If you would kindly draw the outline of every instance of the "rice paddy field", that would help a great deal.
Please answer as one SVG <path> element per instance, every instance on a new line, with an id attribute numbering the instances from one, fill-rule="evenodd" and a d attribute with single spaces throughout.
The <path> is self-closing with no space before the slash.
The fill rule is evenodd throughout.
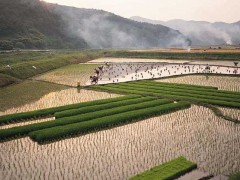
<path id="1" fill-rule="evenodd" d="M 164 82 L 173 83 L 186 84 L 197 85 L 206 86 L 210 86 L 217 87 L 222 90 L 235 91 L 240 91 L 240 78 L 238 77 L 219 76 L 199 75 L 193 75 L 189 76 L 186 76 L 178 77 L 163 79 L 155 80 L 158 82 Z"/>
<path id="2" fill-rule="evenodd" d="M 4 115 L 9 114 L 24 112 L 36 110 L 53 107 L 62 106 L 64 105 L 90 101 L 102 99 L 111 98 L 120 96 L 121 95 L 102 92 L 100 92 L 82 89 L 69 88 L 64 90 L 53 92 L 52 92 L 43 96 L 38 100 L 31 103 L 28 103 L 24 105 L 12 108 L 10 108 L 4 111 L 0 112 L 0 115 Z"/>
<path id="3" fill-rule="evenodd" d="M 239 150 L 240 146 L 239 127 L 230 122 L 228 122 L 216 117 L 209 109 L 197 106 L 193 106 L 188 109 L 157 117 L 147 119 L 143 121 L 107 130 L 97 132 L 41 146 L 37 145 L 28 138 L 24 138 L 3 143 L 0 144 L 1 171 L 0 171 L 2 179 L 26 179 L 38 177 L 44 179 L 127 179 L 139 173 L 182 155 L 192 161 L 197 163 L 200 170 L 209 172 L 216 175 L 221 173 L 226 175 L 239 170 L 240 164 L 240 157 Z"/>
<path id="4" fill-rule="evenodd" d="M 33 79 L 38 80 L 39 80 L 57 83 L 76 87 L 79 81 L 80 85 L 85 85 L 89 80 L 89 78 L 92 74 L 93 76 L 94 69 L 98 67 L 100 65 L 98 64 L 77 64 L 73 65 L 70 65 L 50 72 L 36 77 Z"/>
<path id="5" fill-rule="evenodd" d="M 84 64 L 77 64 L 65 66 L 31 78 L 22 82 L 0 89 L 2 101 L 0 111 L 0 179 L 8 180 L 29 179 L 84 179 L 122 180 L 129 179 L 156 166 L 161 167 L 167 162 L 182 156 L 197 165 L 197 169 L 180 178 L 182 180 L 187 179 L 195 173 L 196 177 L 212 175 L 225 180 L 229 175 L 240 171 L 240 125 L 240 99 L 240 76 L 232 73 L 237 67 L 227 67 L 221 71 L 232 76 L 208 75 L 188 75 L 176 77 L 166 77 L 187 72 L 199 72 L 206 67 L 205 61 L 179 60 L 129 59 L 103 58 L 94 60 Z M 110 68 L 101 75 L 100 84 L 84 87 L 85 83 L 89 85 L 89 76 L 94 75 L 94 69 L 106 61 L 111 62 Z M 212 61 L 212 72 L 216 73 L 222 69 L 215 65 L 232 66 L 233 61 L 225 61 L 217 63 Z M 219 116 L 210 108 L 206 104 L 217 108 L 223 113 L 223 117 Z M 22 92 L 23 99 L 20 104 L 14 101 L 22 98 L 18 93 Z M 14 117 L 9 121 L 3 124 L 4 117 Z M 157 77 L 161 67 L 163 67 L 161 75 Z M 232 121 L 226 120 L 225 116 L 231 117 Z M 78 82 L 81 84 L 81 88 L 76 88 Z M 29 113 L 24 119 L 23 112 Z M 106 85 L 101 85 L 101 81 L 106 81 Z M 41 117 L 36 115 L 45 114 Z"/>

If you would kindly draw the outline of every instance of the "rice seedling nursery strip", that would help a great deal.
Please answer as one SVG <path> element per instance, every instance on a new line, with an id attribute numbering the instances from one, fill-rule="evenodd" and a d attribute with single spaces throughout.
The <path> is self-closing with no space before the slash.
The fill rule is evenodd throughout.
<path id="1" fill-rule="evenodd" d="M 210 92 L 212 91 L 206 91 L 202 90 L 200 91 L 185 89 L 179 89 L 176 87 L 163 87 L 161 86 L 145 85 L 137 83 L 122 83 L 120 84 L 129 87 L 133 87 L 146 88 L 151 89 L 165 91 L 163 90 L 174 92 L 179 92 L 195 94 L 207 96 L 214 96 L 221 97 L 232 98 L 236 100 L 236 102 L 240 102 L 240 95 L 230 94 L 224 92 L 220 92 L 216 90 L 217 91 Z"/>
<path id="2" fill-rule="evenodd" d="M 184 100 L 192 102 L 203 103 L 221 106 L 236 108 L 240 108 L 240 103 L 238 102 L 233 102 L 232 100 L 236 101 L 234 98 L 230 99 L 223 98 L 219 97 L 210 97 L 201 95 L 187 94 L 183 95 L 183 93 L 179 93 L 167 91 L 164 91 L 150 90 L 146 87 L 147 88 L 140 88 L 122 87 L 118 84 L 108 84 L 110 85 L 98 86 L 93 87 L 97 89 L 105 90 L 113 92 L 122 92 L 136 94 L 153 96 L 169 98 L 177 100 Z"/>
<path id="3" fill-rule="evenodd" d="M 175 87 L 183 89 L 189 89 L 198 90 L 196 89 L 201 90 L 212 90 L 214 91 L 218 89 L 217 87 L 207 86 L 194 85 L 182 84 L 171 83 L 165 82 L 158 82 L 151 80 L 142 80 L 138 81 L 134 81 L 131 83 L 138 83 L 147 84 L 160 85 L 170 87 Z"/>
<path id="4" fill-rule="evenodd" d="M 143 102 L 143 98 L 140 98 L 138 103 L 127 105 L 129 104 L 119 105 L 119 107 L 118 107 L 92 112 L 92 110 L 91 109 L 89 113 L 81 114 L 76 116 L 66 117 L 51 121 L 33 124 L 22 126 L 15 127 L 7 129 L 4 129 L 0 130 L 0 141 L 5 141 L 16 137 L 20 137 L 26 135 L 31 132 L 44 129 L 49 128 L 71 124 L 98 118 L 111 115 L 140 109 L 144 109 L 146 107 L 152 107 L 165 104 L 172 103 L 172 101 L 167 99 L 160 99 L 152 100 L 145 102 Z M 145 100 L 149 100 L 146 96 Z"/>
<path id="5" fill-rule="evenodd" d="M 47 142 L 58 139 L 64 137 L 77 134 L 82 134 L 86 133 L 90 131 L 99 130 L 105 128 L 113 127 L 118 125 L 121 124 L 128 123 L 145 119 L 151 117 L 178 110 L 188 108 L 192 105 L 186 102 L 180 102 L 178 103 L 172 103 L 161 105 L 156 105 L 152 107 L 146 106 L 142 109 L 129 111 L 121 113 L 103 117 L 94 119 L 91 120 L 78 123 L 71 124 L 64 126 L 60 126 L 52 128 L 45 129 L 29 133 L 29 137 L 33 140 L 39 142 L 37 143 L 42 143 Z"/>
<path id="6" fill-rule="evenodd" d="M 32 111 L 20 113 L 6 115 L 4 116 L 0 116 L 0 125 L 4 125 L 13 123 L 18 122 L 26 121 L 33 118 L 44 117 L 52 115 L 57 112 L 66 110 L 73 109 L 90 106 L 95 105 L 105 104 L 108 103 L 120 101 L 124 100 L 131 99 L 139 98 L 141 96 L 137 95 L 130 95 L 121 97 L 106 99 L 93 101 L 81 103 L 72 104 L 68 105 L 50 108 Z"/>
<path id="7" fill-rule="evenodd" d="M 210 95 L 205 95 L 204 92 L 196 94 L 197 93 L 191 93 L 191 91 L 184 90 L 186 91 L 182 91 L 184 92 L 173 89 L 168 89 L 162 88 L 154 89 L 148 86 L 147 91 L 155 93 L 165 93 L 173 95 L 186 96 L 188 97 L 189 96 L 197 98 L 213 99 L 226 101 L 235 102 L 240 102 L 240 100 L 235 98 L 227 97 L 221 97 L 214 95 L 216 94 Z M 112 87 L 112 86 L 116 86 L 120 88 L 122 87 L 123 88 L 131 89 L 131 88 L 144 91 L 145 89 L 146 91 L 146 86 L 139 87 L 138 85 L 132 85 L 124 84 L 120 83 L 122 84 L 109 85 L 105 85 Z"/>
<path id="8" fill-rule="evenodd" d="M 162 164 L 158 166 L 154 167 L 149 170 L 130 178 L 130 180 L 150 180 L 148 179 L 155 180 L 172 180 L 177 178 L 197 168 L 197 164 L 187 160 L 187 159 L 183 157 L 179 157 L 175 159 Z"/>
<path id="9" fill-rule="evenodd" d="M 55 118 L 59 118 L 66 117 L 83 114 L 86 113 L 98 111 L 106 109 L 108 109 L 121 106 L 121 105 L 125 105 L 136 104 L 136 103 L 148 101 L 156 99 L 157 98 L 151 97 L 138 97 L 140 98 L 127 100 L 121 101 L 113 102 L 105 104 L 96 105 L 84 107 L 76 109 L 72 109 L 64 111 L 58 112 L 54 114 Z"/>
<path id="10" fill-rule="evenodd" d="M 108 91 L 118 93 L 133 94 L 145 96 L 149 96 L 164 97 L 160 95 L 161 94 L 147 92 L 140 90 L 142 91 L 136 90 L 130 90 L 121 88 L 119 89 L 116 87 L 110 87 L 105 85 L 103 86 L 93 86 L 89 87 L 89 89 L 94 90 Z"/>
<path id="11" fill-rule="evenodd" d="M 240 92 L 236 92 L 223 90 L 219 90 L 216 88 L 198 88 L 193 86 L 195 85 L 189 85 L 185 87 L 182 87 L 182 84 L 178 84 L 170 83 L 158 82 L 150 81 L 142 80 L 144 81 L 128 82 L 130 83 L 137 84 L 141 84 L 149 86 L 161 87 L 165 87 L 181 89 L 188 90 L 202 91 L 209 92 L 224 93 L 226 94 L 235 95 L 239 97 L 240 97 Z M 201 85 L 200 87 L 202 87 Z M 192 86 L 194 87 L 191 87 Z"/>

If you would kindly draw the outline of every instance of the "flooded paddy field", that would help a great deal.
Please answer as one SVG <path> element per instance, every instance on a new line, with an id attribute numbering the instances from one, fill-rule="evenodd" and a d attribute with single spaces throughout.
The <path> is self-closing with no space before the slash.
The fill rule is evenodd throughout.
<path id="1" fill-rule="evenodd" d="M 240 171 L 240 152 L 239 154 L 240 142 L 239 125 L 227 121 L 214 115 L 213 111 L 193 104 L 191 108 L 164 115 L 157 117 L 147 119 L 139 122 L 72 138 L 49 144 L 39 145 L 28 138 L 23 138 L 7 142 L 0 143 L 0 176 L 4 179 L 98 179 L 127 179 L 141 172 L 175 158 L 179 156 L 183 156 L 192 161 L 197 163 L 200 171 L 216 175 L 228 175 L 234 172 Z M 202 73 L 206 67 L 204 63 L 196 65 L 189 61 L 152 61 L 147 62 L 144 58 L 144 63 L 138 62 L 117 62 L 112 63 L 108 70 L 104 72 L 100 78 L 99 83 L 113 83 L 138 80 L 143 79 L 152 79 L 171 76 L 195 73 Z M 65 88 L 48 93 L 42 96 L 37 100 L 7 109 L 1 112 L 0 115 L 23 112 L 75 103 L 116 97 L 120 95 L 75 88 L 66 88 Z M 94 69 L 105 61 L 101 62 L 92 62 L 93 64 L 82 64 L 70 66 L 53 71 L 34 78 L 35 80 L 47 81 L 72 86 L 76 86 L 78 81 L 82 85 L 88 83 L 90 75 L 94 75 Z M 160 79 L 156 81 L 199 85 L 214 86 L 224 90 L 240 91 L 239 81 L 239 77 L 195 75 Z M 235 74 L 232 72 L 236 69 L 239 74 L 240 70 L 234 67 L 219 67 L 214 64 L 211 68 L 212 73 Z M 54 120 L 52 118 L 49 118 L 3 126 L 2 129 L 34 123 Z M 221 108 L 225 115 L 228 115 L 234 118 L 240 118 L 239 110 L 233 109 Z"/>
<path id="2" fill-rule="evenodd" d="M 145 59 L 135 58 L 100 58 L 98 59 L 92 60 L 87 63 L 102 63 L 106 62 L 115 63 L 156 63 L 160 62 L 165 63 L 176 63 L 183 64 L 181 63 L 190 64 L 203 64 L 215 65 L 230 66 L 234 66 L 234 62 L 239 62 L 239 64 L 240 64 L 239 60 L 233 61 L 235 60 L 187 60 L 181 59 L 183 60 L 159 59 L 149 59 L 143 58 Z"/>
<path id="3" fill-rule="evenodd" d="M 219 90 L 238 91 L 240 91 L 240 77 L 234 77 L 222 76 L 218 76 L 210 75 L 212 76 L 204 75 L 192 75 L 190 76 L 175 77 L 171 77 L 164 79 L 159 79 L 155 81 L 160 82 L 165 82 L 174 83 L 187 84 L 194 85 L 209 86 L 218 87 Z"/>
<path id="4" fill-rule="evenodd" d="M 104 70 L 99 79 L 98 84 L 104 84 L 124 82 L 131 81 L 147 79 L 153 79 L 164 78 L 174 76 L 186 75 L 191 74 L 207 74 L 240 75 L 240 68 L 234 67 L 223 66 L 211 65 L 203 65 L 181 64 L 159 63 L 123 63 L 112 63 L 109 67 Z"/>
<path id="5" fill-rule="evenodd" d="M 222 108 L 219 108 L 225 116 L 228 116 L 235 119 L 239 120 L 240 123 L 240 109 L 236 109 L 226 108 L 220 107 Z"/>
<path id="6" fill-rule="evenodd" d="M 239 151 L 240 145 L 240 127 L 215 116 L 209 109 L 193 105 L 191 108 L 173 113 L 145 120 L 140 122 L 102 131 L 97 132 L 41 146 L 32 142 L 29 138 L 24 138 L 0 144 L 0 164 L 1 168 L 0 175 L 3 179 L 30 179 L 37 177 L 44 179 L 126 179 L 132 176 L 162 163 L 175 158 L 181 155 L 192 161 L 197 163 L 200 170 L 204 172 L 208 172 L 215 175 L 220 174 L 226 175 L 240 170 L 240 155 Z"/>

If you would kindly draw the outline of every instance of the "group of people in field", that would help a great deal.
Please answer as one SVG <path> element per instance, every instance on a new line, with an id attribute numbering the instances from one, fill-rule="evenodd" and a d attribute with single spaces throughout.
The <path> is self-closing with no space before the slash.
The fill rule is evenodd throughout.
<path id="1" fill-rule="evenodd" d="M 138 80 L 142 79 L 147 78 L 147 79 L 152 78 L 152 79 L 162 77 L 174 75 L 186 74 L 191 73 L 219 73 L 218 69 L 222 66 L 213 67 L 208 64 L 204 65 L 196 64 L 197 65 L 189 64 L 190 65 L 184 64 L 175 64 L 159 63 L 133 64 L 135 63 L 129 64 L 124 63 L 114 64 L 110 65 L 109 63 L 104 63 L 106 64 L 95 69 L 95 74 L 94 76 L 90 76 L 91 82 L 93 84 L 98 84 L 98 80 L 105 79 L 106 79 L 106 81 L 114 83 L 121 82 L 122 82 L 123 77 L 124 78 L 129 81 Z M 233 72 L 231 69 L 231 73 L 237 74 L 238 70 L 238 66 Z M 227 72 L 230 73 L 230 69 L 226 67 L 227 68 Z"/>
<path id="2" fill-rule="evenodd" d="M 94 69 L 95 73 L 95 75 L 91 76 L 90 75 L 91 84 L 97 84 L 100 77 L 103 73 L 104 72 L 104 68 L 109 68 L 110 64 L 107 62 L 105 62 L 105 66 L 103 66 L 103 65 L 98 67 Z"/>

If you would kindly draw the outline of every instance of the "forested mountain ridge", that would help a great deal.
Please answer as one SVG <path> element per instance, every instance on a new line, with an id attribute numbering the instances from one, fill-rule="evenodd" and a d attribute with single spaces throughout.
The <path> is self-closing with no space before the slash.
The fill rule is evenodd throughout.
<path id="1" fill-rule="evenodd" d="M 87 9 L 77 8 L 48 3 L 37 0 L 0 0 L 0 48 L 3 49 L 19 48 L 36 49 L 44 49 L 48 48 L 55 49 L 70 49 L 93 48 L 142 48 L 188 46 L 190 42 L 186 37 L 177 31 L 161 25 L 154 25 L 146 23 L 142 23 L 133 21 L 102 10 Z"/>
<path id="2" fill-rule="evenodd" d="M 36 48 L 40 49 L 45 48 L 71 48 L 75 47 L 79 48 L 83 48 L 87 47 L 87 43 L 79 37 L 74 37 L 68 36 L 66 32 L 66 28 L 62 19 L 58 15 L 54 13 L 55 6 L 42 1 L 34 0 L 0 0 L 0 40 L 3 42 L 10 42 L 8 46 L 11 46 L 19 48 L 29 48 L 27 49 Z"/>
<path id="3" fill-rule="evenodd" d="M 138 22 L 145 22 L 153 24 L 158 24 L 166 26 L 170 28 L 178 30 L 182 33 L 192 41 L 192 45 L 198 46 L 219 45 L 227 44 L 230 45 L 239 45 L 240 43 L 240 21 L 233 23 L 218 22 L 212 23 L 205 21 L 187 21 L 179 19 L 172 20 L 168 21 L 153 20 L 140 17 L 136 16 L 133 17 L 129 18 Z"/>

